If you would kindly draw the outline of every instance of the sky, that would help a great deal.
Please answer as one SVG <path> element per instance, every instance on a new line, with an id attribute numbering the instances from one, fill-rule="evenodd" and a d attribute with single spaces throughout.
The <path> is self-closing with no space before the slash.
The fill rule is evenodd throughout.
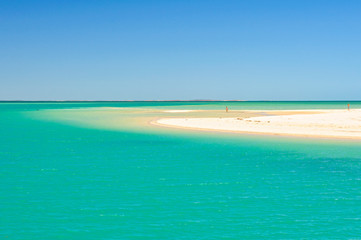
<path id="1" fill-rule="evenodd" d="M 199 99 L 224 100 L 361 100 L 361 0 L 304 0 L 300 1 L 280 0 L 157 0 L 117 0 L 39 1 L 1 0 L 0 5 L 0 100 L 195 100 Z"/>

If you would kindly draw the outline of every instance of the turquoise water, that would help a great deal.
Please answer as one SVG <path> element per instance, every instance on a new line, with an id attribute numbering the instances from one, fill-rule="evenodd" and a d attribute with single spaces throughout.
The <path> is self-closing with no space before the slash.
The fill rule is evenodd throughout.
<path id="1" fill-rule="evenodd" d="M 47 110 L 56 111 L 67 109 L 102 107 L 117 107 L 179 109 L 224 109 L 225 102 L 122 102 L 50 103 L 0 103 L 0 238 L 7 239 L 358 239 L 361 235 L 361 141 L 327 140 L 196 132 L 183 134 L 159 131 L 143 132 L 125 128 L 116 130 L 85 127 L 43 119 Z M 233 109 L 310 109 L 345 108 L 348 102 L 233 102 L 225 103 Z M 351 102 L 351 107 L 361 108 L 361 102 Z"/>

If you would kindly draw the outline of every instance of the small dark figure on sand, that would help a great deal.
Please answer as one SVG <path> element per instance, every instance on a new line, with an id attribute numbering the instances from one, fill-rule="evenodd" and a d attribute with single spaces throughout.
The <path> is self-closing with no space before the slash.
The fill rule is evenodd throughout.
<path id="1" fill-rule="evenodd" d="M 228 114 L 228 106 L 226 106 L 226 111 Z"/>

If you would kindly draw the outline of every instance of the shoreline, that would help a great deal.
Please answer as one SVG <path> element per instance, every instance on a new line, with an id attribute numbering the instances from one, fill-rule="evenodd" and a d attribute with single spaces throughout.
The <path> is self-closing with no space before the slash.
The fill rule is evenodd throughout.
<path id="1" fill-rule="evenodd" d="M 353 109 L 349 111 L 345 110 L 336 110 L 333 109 L 329 110 L 263 110 L 250 110 L 253 112 L 266 113 L 270 116 L 264 116 L 240 118 L 227 118 L 223 117 L 201 118 L 180 117 L 174 118 L 160 118 L 149 122 L 154 125 L 165 127 L 200 131 L 223 132 L 242 134 L 252 134 L 263 135 L 286 136 L 314 138 L 331 139 L 346 139 L 361 140 L 361 109 Z"/>

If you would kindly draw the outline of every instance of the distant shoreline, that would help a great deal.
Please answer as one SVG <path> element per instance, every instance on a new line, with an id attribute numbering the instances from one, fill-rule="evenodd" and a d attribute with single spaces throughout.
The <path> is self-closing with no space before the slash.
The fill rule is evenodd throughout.
<path id="1" fill-rule="evenodd" d="M 0 103 L 34 103 L 49 102 L 53 103 L 80 102 L 361 102 L 361 100 L 0 100 Z"/>
<path id="2" fill-rule="evenodd" d="M 246 101 L 248 100 L 0 100 L 0 102 L 241 102 Z"/>

